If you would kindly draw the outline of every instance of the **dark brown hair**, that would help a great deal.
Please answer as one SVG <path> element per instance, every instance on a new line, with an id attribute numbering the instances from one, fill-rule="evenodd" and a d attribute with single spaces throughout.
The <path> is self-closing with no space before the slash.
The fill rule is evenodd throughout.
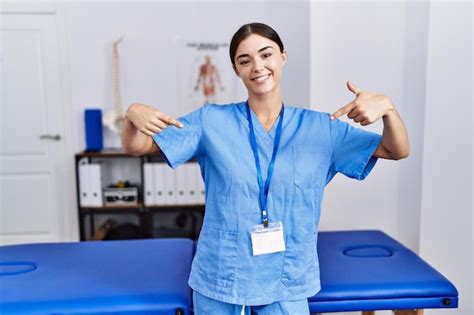
<path id="1" fill-rule="evenodd" d="M 278 34 L 274 29 L 267 25 L 262 23 L 251 23 L 243 25 L 239 28 L 237 32 L 233 36 L 230 45 L 229 52 L 232 65 L 235 66 L 235 60 L 234 60 L 237 49 L 240 43 L 252 34 L 256 34 L 269 39 L 275 42 L 279 47 L 282 54 L 284 50 L 284 46 Z"/>

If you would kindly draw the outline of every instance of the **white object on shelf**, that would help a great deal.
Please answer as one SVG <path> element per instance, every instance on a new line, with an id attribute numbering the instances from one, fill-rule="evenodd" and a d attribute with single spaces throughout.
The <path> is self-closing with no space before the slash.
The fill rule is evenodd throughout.
<path id="1" fill-rule="evenodd" d="M 154 164 L 157 164 L 155 163 L 144 163 L 143 166 L 143 181 L 144 179 L 143 188 L 143 192 L 144 196 L 143 197 L 145 206 L 151 206 L 157 204 L 155 196 L 155 183 Z"/>
<path id="2" fill-rule="evenodd" d="M 90 164 L 80 161 L 79 168 L 79 181 L 80 201 L 80 205 L 83 207 L 89 206 L 92 207 L 99 207 L 103 206 L 102 186 L 101 173 L 101 164 Z"/>
<path id="3" fill-rule="evenodd" d="M 187 166 L 188 165 L 184 164 L 180 166 L 175 170 L 176 176 L 176 193 L 177 191 L 176 199 L 176 203 L 179 205 L 183 205 L 190 204 L 188 196 L 189 196 L 189 192 L 188 192 L 186 183 L 190 179 L 187 170 Z"/>
<path id="4" fill-rule="evenodd" d="M 153 177 L 154 181 L 154 189 L 155 187 L 154 195 L 155 205 L 165 205 L 167 201 L 166 194 L 166 185 L 165 172 L 168 167 L 165 163 L 153 163 L 154 175 Z"/>
<path id="5" fill-rule="evenodd" d="M 176 174 L 174 170 L 166 164 L 164 163 L 160 163 L 160 166 L 163 167 L 163 174 L 162 181 L 164 181 L 164 204 L 167 205 L 176 205 L 177 201 L 176 177 Z"/>
<path id="6" fill-rule="evenodd" d="M 124 121 L 124 114 L 122 108 L 122 104 L 120 90 L 120 58 L 118 50 L 118 44 L 123 40 L 123 36 L 113 42 L 113 77 L 114 99 L 114 110 L 106 110 L 102 118 L 102 124 L 113 132 L 120 135 L 121 133 Z"/>
<path id="7" fill-rule="evenodd" d="M 195 200 L 197 204 L 204 204 L 205 202 L 205 187 L 203 179 L 201 173 L 200 167 L 198 163 L 192 163 L 194 177 L 194 181 L 196 189 L 196 195 Z"/>
<path id="8" fill-rule="evenodd" d="M 196 194 L 197 190 L 196 183 L 196 177 L 194 172 L 194 168 L 196 164 L 197 163 L 187 163 L 183 165 L 183 166 L 186 176 L 183 181 L 182 185 L 184 188 L 186 199 L 185 197 L 186 204 L 196 204 Z"/>
<path id="9" fill-rule="evenodd" d="M 90 194 L 88 185 L 89 179 L 88 164 L 84 163 L 85 164 L 79 164 L 78 168 L 79 170 L 79 196 L 80 206 L 86 206 L 90 205 L 89 192 Z"/>
<path id="10" fill-rule="evenodd" d="M 101 175 L 101 164 L 89 164 L 88 167 L 89 176 L 90 194 L 90 206 L 99 207 L 103 206 L 102 186 Z"/>

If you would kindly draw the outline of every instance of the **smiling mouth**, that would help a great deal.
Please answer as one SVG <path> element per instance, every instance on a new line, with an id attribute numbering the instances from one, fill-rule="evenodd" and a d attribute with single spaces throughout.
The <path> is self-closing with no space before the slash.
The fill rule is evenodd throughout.
<path id="1" fill-rule="evenodd" d="M 269 78 L 271 74 L 268 74 L 264 75 L 251 79 L 253 81 L 258 82 L 256 83 L 261 83 L 265 81 Z"/>

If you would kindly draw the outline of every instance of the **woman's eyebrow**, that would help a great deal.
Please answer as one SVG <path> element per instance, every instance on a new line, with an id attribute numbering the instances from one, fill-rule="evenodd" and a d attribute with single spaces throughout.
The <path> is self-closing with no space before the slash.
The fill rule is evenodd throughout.
<path id="1" fill-rule="evenodd" d="M 262 48 L 257 51 L 260 52 L 265 50 L 269 48 L 273 49 L 273 47 L 271 46 L 266 46 Z M 249 57 L 249 55 L 247 54 L 241 54 L 243 55 L 239 55 L 236 59 L 236 60 L 243 57 Z"/>

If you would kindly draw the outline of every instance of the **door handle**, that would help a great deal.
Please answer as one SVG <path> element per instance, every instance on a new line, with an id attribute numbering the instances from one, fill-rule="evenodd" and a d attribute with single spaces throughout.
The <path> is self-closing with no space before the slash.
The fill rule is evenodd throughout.
<path id="1" fill-rule="evenodd" d="M 54 135 L 46 134 L 42 134 L 44 135 L 40 135 L 40 139 L 46 139 L 58 141 L 62 138 L 61 137 L 59 134 Z"/>

